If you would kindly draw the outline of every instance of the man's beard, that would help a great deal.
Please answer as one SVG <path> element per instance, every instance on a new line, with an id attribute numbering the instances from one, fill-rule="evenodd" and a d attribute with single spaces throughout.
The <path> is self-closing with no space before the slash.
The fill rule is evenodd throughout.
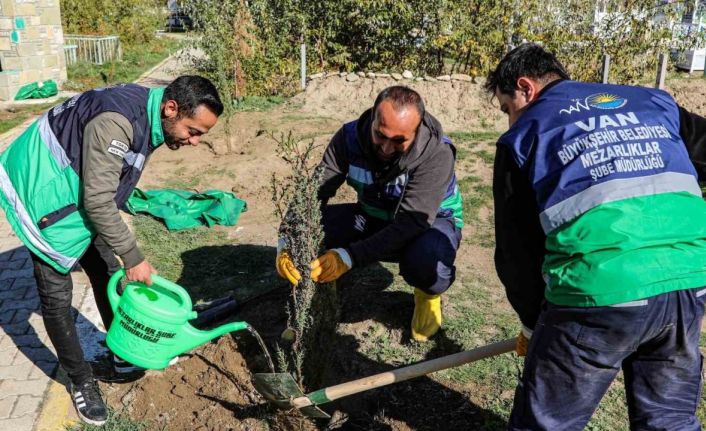
<path id="1" fill-rule="evenodd" d="M 165 143 L 168 148 L 172 150 L 178 150 L 183 144 L 174 136 L 173 132 L 176 121 L 175 119 L 165 118 L 163 121 L 163 131 Z"/>

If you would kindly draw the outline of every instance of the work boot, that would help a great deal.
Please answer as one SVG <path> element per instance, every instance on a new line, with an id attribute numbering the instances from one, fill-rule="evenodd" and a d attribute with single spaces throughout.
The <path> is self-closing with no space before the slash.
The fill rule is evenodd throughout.
<path id="1" fill-rule="evenodd" d="M 424 342 L 433 336 L 440 329 L 442 322 L 441 299 L 441 295 L 436 295 L 428 294 L 419 289 L 415 288 L 414 294 L 415 300 L 415 307 L 411 324 L 411 334 L 413 339 L 417 341 Z"/>
<path id="2" fill-rule="evenodd" d="M 106 423 L 108 413 L 97 384 L 95 380 L 91 379 L 85 383 L 76 385 L 72 382 L 70 385 L 70 391 L 73 403 L 80 419 L 85 422 L 94 425 L 100 426 Z"/>

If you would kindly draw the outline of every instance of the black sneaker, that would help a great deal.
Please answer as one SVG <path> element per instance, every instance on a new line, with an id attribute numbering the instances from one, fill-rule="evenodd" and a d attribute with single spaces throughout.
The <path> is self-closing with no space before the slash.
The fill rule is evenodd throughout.
<path id="1" fill-rule="evenodd" d="M 71 384 L 70 389 L 72 400 L 78 415 L 82 421 L 94 425 L 100 426 L 106 423 L 108 413 L 97 384 L 95 380 L 92 379 L 85 383 L 77 385 Z"/>
<path id="2" fill-rule="evenodd" d="M 113 365 L 114 370 L 116 374 L 128 374 L 140 372 L 144 372 L 145 368 L 132 364 L 124 360 L 116 355 L 112 355 Z"/>

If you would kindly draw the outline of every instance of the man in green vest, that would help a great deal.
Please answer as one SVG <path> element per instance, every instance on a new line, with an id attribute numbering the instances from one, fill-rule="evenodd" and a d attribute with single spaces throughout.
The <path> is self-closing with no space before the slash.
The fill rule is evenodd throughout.
<path id="1" fill-rule="evenodd" d="M 412 339 L 425 342 L 438 331 L 442 323 L 441 296 L 455 280 L 455 256 L 461 240 L 462 204 L 454 170 L 455 149 L 438 120 L 426 111 L 421 96 L 415 91 L 405 86 L 394 86 L 381 91 L 372 107 L 364 112 L 358 120 L 345 124 L 333 137 L 322 159 L 323 178 L 318 197 L 323 205 L 324 243 L 329 250 L 311 264 L 313 281 L 325 283 L 335 280 L 355 266 L 363 266 L 376 261 L 399 261 L 400 274 L 414 289 L 415 307 L 410 327 Z M 278 273 L 294 284 L 298 283 L 300 276 L 286 250 L 287 245 L 283 244 L 276 262 Z M 355 204 L 328 205 L 328 201 L 345 181 L 356 191 L 359 198 Z"/>
<path id="2" fill-rule="evenodd" d="M 501 110 L 508 115 L 509 130 L 498 139 L 493 182 L 496 234 L 495 264 L 509 300 L 524 326 L 518 339 L 517 354 L 526 355 L 523 373 L 516 392 L 507 430 L 583 430 L 619 371 L 623 371 L 630 430 L 700 431 L 696 411 L 701 399 L 702 356 L 698 345 L 706 295 L 706 206 L 698 180 L 706 178 L 706 120 L 681 108 L 666 91 L 642 87 L 571 81 L 564 67 L 553 54 L 534 44 L 524 44 L 509 52 L 487 79 L 486 89 L 496 97 Z"/>
<path id="3" fill-rule="evenodd" d="M 198 145 L 200 138 L 214 126 L 223 109 L 218 93 L 210 80 L 197 76 L 181 76 L 165 88 L 149 88 L 128 84 L 85 92 L 51 109 L 37 120 L 0 155 L 0 203 L 13 230 L 29 250 L 40 299 L 43 321 L 60 363 L 70 377 L 70 392 L 79 417 L 87 423 L 101 425 L 106 421 L 107 411 L 94 379 L 90 365 L 85 361 L 71 313 L 72 285 L 70 271 L 79 263 L 89 277 L 101 318 L 107 331 L 113 318 L 106 291 L 109 276 L 119 265 L 114 255 L 120 256 L 128 279 L 151 285 L 151 274 L 155 271 L 139 250 L 135 238 L 121 218 L 119 212 L 133 191 L 152 152 L 163 143 L 174 150 L 186 145 Z M 116 367 L 122 365 L 117 357 Z"/>

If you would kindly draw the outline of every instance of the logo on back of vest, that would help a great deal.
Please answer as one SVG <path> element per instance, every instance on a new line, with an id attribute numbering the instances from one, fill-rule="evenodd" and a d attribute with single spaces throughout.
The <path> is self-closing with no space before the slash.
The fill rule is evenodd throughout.
<path id="1" fill-rule="evenodd" d="M 617 109 L 623 107 L 627 103 L 627 99 L 621 97 L 616 95 L 605 93 L 590 95 L 586 100 L 588 104 L 592 107 L 600 109 Z"/>
<path id="2" fill-rule="evenodd" d="M 575 112 L 580 112 L 584 110 L 589 111 L 593 108 L 604 110 L 618 109 L 626 105 L 628 101 L 627 99 L 610 93 L 597 93 L 586 97 L 583 101 L 579 99 L 573 99 L 573 105 L 571 105 L 566 109 L 562 109 L 558 112 L 561 114 L 571 114 Z"/>

